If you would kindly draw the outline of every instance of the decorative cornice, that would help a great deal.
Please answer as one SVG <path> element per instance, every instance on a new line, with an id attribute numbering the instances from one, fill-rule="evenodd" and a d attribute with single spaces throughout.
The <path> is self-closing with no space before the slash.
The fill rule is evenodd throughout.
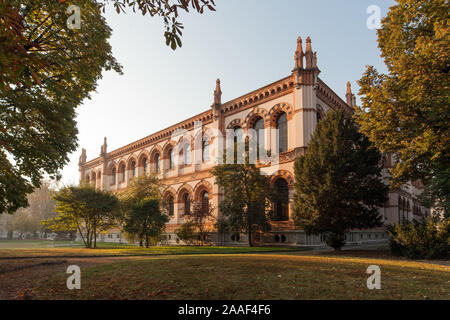
<path id="1" fill-rule="evenodd" d="M 331 89 L 319 78 L 318 81 L 318 85 L 316 90 L 317 96 L 320 99 L 326 103 L 333 109 L 336 107 L 340 108 L 349 112 L 349 113 L 353 113 L 353 109 L 345 102 Z"/>

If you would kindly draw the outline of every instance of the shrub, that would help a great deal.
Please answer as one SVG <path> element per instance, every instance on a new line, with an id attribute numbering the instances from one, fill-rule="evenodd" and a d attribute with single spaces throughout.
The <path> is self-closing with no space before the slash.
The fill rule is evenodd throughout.
<path id="1" fill-rule="evenodd" d="M 414 221 L 399 225 L 392 225 L 388 227 L 390 250 L 395 255 L 404 256 L 411 259 L 433 259 L 446 257 L 448 255 L 450 248 L 450 223 L 449 219 L 441 221 L 434 217 L 431 217 L 421 222 Z"/>
<path id="2" fill-rule="evenodd" d="M 197 234 L 195 230 L 195 223 L 194 223 L 190 221 L 183 223 L 175 232 L 175 233 L 179 239 L 183 241 L 187 244 L 190 245 L 194 244 L 197 238 Z"/>

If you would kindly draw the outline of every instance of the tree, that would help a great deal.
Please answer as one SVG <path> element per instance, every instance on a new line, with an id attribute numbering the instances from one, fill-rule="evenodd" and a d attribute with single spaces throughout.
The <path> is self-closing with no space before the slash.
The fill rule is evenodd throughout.
<path id="1" fill-rule="evenodd" d="M 214 208 L 208 204 L 207 204 L 202 201 L 197 201 L 192 204 L 192 209 L 189 214 L 184 214 L 185 224 L 186 224 L 181 231 L 181 235 L 185 234 L 189 236 L 185 239 L 184 236 L 178 238 L 188 241 L 191 233 L 189 229 L 192 228 L 192 230 L 196 236 L 199 244 L 203 246 L 208 239 L 208 235 L 212 232 L 216 218 L 214 215 Z"/>
<path id="2" fill-rule="evenodd" d="M 224 164 L 215 167 L 212 172 L 216 179 L 216 183 L 224 189 L 225 196 L 219 207 L 221 213 L 229 225 L 229 229 L 233 232 L 245 231 L 248 235 L 249 246 L 253 246 L 252 237 L 252 233 L 259 231 L 268 231 L 270 228 L 267 208 L 269 207 L 270 203 L 271 194 L 267 177 L 261 174 L 260 170 L 253 165 L 248 163 L 248 156 L 242 164 Z"/>
<path id="3" fill-rule="evenodd" d="M 96 240 L 99 232 L 105 231 L 117 225 L 119 214 L 119 201 L 117 197 L 110 192 L 96 189 L 89 185 L 83 185 L 77 186 L 71 186 L 65 187 L 55 193 L 53 198 L 56 202 L 56 208 L 57 216 L 43 221 L 44 226 L 54 231 L 78 231 L 84 243 L 87 248 L 96 248 Z"/>
<path id="4" fill-rule="evenodd" d="M 175 233 L 178 238 L 183 241 L 189 245 L 191 245 L 195 243 L 196 239 L 196 228 L 195 224 L 191 221 L 186 221 L 178 228 L 176 229 Z"/>
<path id="5" fill-rule="evenodd" d="M 125 214 L 130 211 L 133 205 L 139 203 L 145 199 L 152 198 L 161 198 L 161 193 L 165 186 L 157 177 L 156 175 L 153 174 L 149 175 L 143 175 L 135 178 L 131 181 L 130 186 L 126 189 L 120 192 L 119 197 L 121 201 L 121 206 L 122 210 Z"/>
<path id="6" fill-rule="evenodd" d="M 361 229 L 375 227 L 381 225 L 378 208 L 387 201 L 388 188 L 381 179 L 382 168 L 380 164 L 381 154 L 363 134 L 359 133 L 353 120 L 349 119 L 343 111 L 329 111 L 325 119 L 319 122 L 311 138 L 306 154 L 297 158 L 295 162 L 295 171 L 294 220 L 296 224 L 310 234 L 324 234 L 328 245 L 338 250 L 345 244 L 344 234 L 352 229 Z"/>
<path id="7" fill-rule="evenodd" d="M 127 233 L 136 235 L 141 243 L 145 240 L 145 246 L 149 248 L 150 239 L 158 239 L 164 231 L 165 225 L 169 220 L 167 216 L 161 212 L 159 200 L 156 198 L 149 198 L 132 205 L 130 214 L 126 217 L 124 229 Z"/>
<path id="8" fill-rule="evenodd" d="M 0 212 L 14 213 L 18 208 L 28 206 L 26 196 L 41 185 L 41 180 L 44 175 L 54 178 L 60 178 L 59 170 L 68 163 L 68 154 L 77 149 L 76 107 L 95 90 L 103 70 L 114 70 L 121 73 L 121 67 L 112 55 L 108 40 L 111 35 L 111 30 L 102 16 L 97 2 L 93 0 L 80 1 L 78 4 L 83 15 L 81 29 L 70 30 L 67 26 L 67 6 L 62 6 L 55 0 L 0 0 L 0 202 Z"/>
<path id="9" fill-rule="evenodd" d="M 448 48 L 449 30 L 448 21 L 449 3 L 445 0 L 396 0 L 397 4 L 391 7 L 387 15 L 382 22 L 382 28 L 378 30 L 378 43 L 389 74 L 381 74 L 370 65 L 359 82 L 362 105 L 356 108 L 356 119 L 362 131 L 381 151 L 394 153 L 398 159 L 391 170 L 393 187 L 397 187 L 409 180 L 422 180 L 424 184 L 441 185 L 437 188 L 432 187 L 428 190 L 433 194 L 432 199 L 447 203 L 444 207 L 448 208 L 449 196 L 448 192 L 450 181 L 442 178 L 448 175 L 448 168 L 450 161 L 450 146 L 449 73 L 450 57 Z"/>
<path id="10" fill-rule="evenodd" d="M 190 8 L 202 15 L 207 7 L 210 11 L 215 11 L 215 5 L 214 0 L 109 0 L 98 0 L 104 11 L 107 3 L 112 2 L 118 14 L 119 12 L 125 12 L 126 7 L 132 8 L 133 12 L 140 11 L 144 15 L 149 14 L 151 17 L 158 16 L 162 17 L 165 27 L 165 31 L 164 35 L 166 40 L 166 44 L 174 50 L 178 47 L 182 46 L 181 38 L 184 27 L 178 20 L 180 11 L 189 12 Z"/>

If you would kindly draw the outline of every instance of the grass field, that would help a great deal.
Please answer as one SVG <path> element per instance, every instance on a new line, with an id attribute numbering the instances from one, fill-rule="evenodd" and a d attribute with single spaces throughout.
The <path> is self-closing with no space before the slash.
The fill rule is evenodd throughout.
<path id="1" fill-rule="evenodd" d="M 450 267 L 415 262 L 365 258 L 309 256 L 305 255 L 252 254 L 248 255 L 167 256 L 112 263 L 82 269 L 82 289 L 70 291 L 66 287 L 67 275 L 62 273 L 35 285 L 27 292 L 32 298 L 41 299 L 445 299 L 450 300 Z M 369 274 L 366 274 L 367 266 L 377 264 L 381 270 L 381 290 L 368 290 L 366 284 Z"/>
<path id="2" fill-rule="evenodd" d="M 32 257 L 79 256 L 116 256 L 139 255 L 159 255 L 182 254 L 199 254 L 232 253 L 247 253 L 270 252 L 289 252 L 303 250 L 298 248 L 268 247 L 219 247 L 173 246 L 161 246 L 146 248 L 136 247 L 138 246 L 123 245 L 112 243 L 98 243 L 98 248 L 94 249 L 89 249 L 82 247 L 80 243 L 63 242 L 55 243 L 60 246 L 54 247 L 52 242 L 40 241 L 0 241 L 0 258 L 13 257 Z"/>

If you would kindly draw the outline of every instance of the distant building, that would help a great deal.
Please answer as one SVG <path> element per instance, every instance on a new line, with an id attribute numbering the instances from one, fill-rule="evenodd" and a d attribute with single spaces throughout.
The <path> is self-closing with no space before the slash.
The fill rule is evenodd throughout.
<path id="1" fill-rule="evenodd" d="M 356 101 L 348 82 L 344 101 L 318 77 L 320 71 L 317 64 L 317 54 L 312 51 L 311 40 L 308 36 L 303 52 L 302 39 L 298 38 L 294 68 L 288 76 L 230 101 L 222 103 L 220 81 L 217 80 L 213 104 L 208 110 L 165 129 L 108 153 L 106 137 L 99 157 L 86 162 L 86 149 L 82 150 L 79 165 L 80 179 L 89 182 L 99 188 L 115 191 L 127 188 L 134 177 L 155 171 L 168 187 L 163 194 L 170 220 L 166 227 L 166 235 L 169 243 L 176 243 L 175 231 L 183 222 L 183 217 L 193 201 L 200 201 L 217 209 L 224 196 L 211 173 L 217 159 L 221 157 L 220 150 L 227 150 L 226 139 L 231 129 L 233 141 L 241 141 L 245 135 L 251 136 L 265 149 L 270 150 L 272 158 L 279 159 L 276 163 L 258 164 L 271 178 L 271 187 L 286 191 L 292 200 L 294 180 L 294 161 L 297 156 L 304 154 L 316 125 L 330 109 L 343 109 L 351 114 Z M 255 235 L 255 241 L 265 244 L 314 245 L 323 245 L 321 236 L 310 236 L 295 228 L 292 218 L 292 205 L 273 203 L 272 232 L 261 236 Z M 379 210 L 386 224 L 421 218 L 429 212 L 415 199 L 421 188 L 418 183 L 414 183 L 389 194 L 389 201 Z M 372 230 L 355 230 L 347 235 L 348 242 L 367 241 L 385 239 L 384 227 Z M 214 234 L 211 241 L 224 244 L 246 244 L 246 235 Z M 389 168 L 395 160 L 392 155 L 385 155 L 383 159 L 385 168 Z M 188 135 L 190 139 L 180 138 L 181 131 Z M 125 130 L 119 126 L 116 130 Z"/>

